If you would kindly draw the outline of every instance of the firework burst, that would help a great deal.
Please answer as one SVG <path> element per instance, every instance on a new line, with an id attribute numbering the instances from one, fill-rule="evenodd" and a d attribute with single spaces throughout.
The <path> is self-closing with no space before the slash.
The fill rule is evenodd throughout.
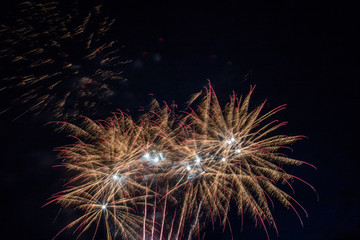
<path id="1" fill-rule="evenodd" d="M 114 87 L 125 80 L 122 73 L 122 67 L 127 61 L 119 57 L 121 46 L 115 41 L 106 41 L 105 37 L 115 21 L 103 16 L 100 5 L 91 8 L 85 13 L 77 10 L 76 6 L 64 6 L 57 2 L 42 3 L 32 2 L 20 3 L 17 9 L 0 28 L 0 40 L 2 44 L 0 51 L 1 70 L 5 77 L 0 81 L 2 94 L 10 96 L 11 102 L 7 105 L 16 106 L 21 113 L 15 113 L 21 116 L 24 112 L 45 113 L 56 119 L 70 119 L 81 114 L 91 114 L 98 110 L 98 105 L 104 104 L 114 93 Z M 1 111 L 8 111 L 10 107 Z"/>
<path id="2" fill-rule="evenodd" d="M 210 86 L 204 93 L 195 94 L 189 101 L 190 107 L 181 121 L 185 130 L 182 142 L 179 146 L 179 150 L 183 156 L 181 160 L 183 167 L 178 170 L 180 174 L 186 175 L 183 179 L 182 185 L 186 186 L 183 210 L 184 218 L 195 217 L 195 224 L 199 224 L 199 213 L 210 218 L 213 225 L 217 216 L 224 227 L 228 221 L 227 217 L 231 202 L 234 201 L 240 215 L 247 213 L 251 215 L 255 221 L 263 226 L 267 234 L 267 224 L 276 228 L 270 207 L 274 198 L 287 208 L 292 208 L 299 217 L 294 205 L 298 206 L 306 212 L 298 202 L 286 192 L 281 189 L 281 185 L 290 185 L 291 181 L 298 178 L 286 172 L 281 166 L 286 165 L 300 165 L 305 163 L 288 157 L 277 151 L 302 138 L 302 136 L 270 135 L 278 128 L 285 125 L 286 122 L 266 121 L 286 106 L 280 106 L 261 115 L 265 102 L 253 110 L 249 109 L 250 97 L 255 88 L 251 88 L 250 92 L 244 99 L 238 98 L 234 94 L 230 97 L 230 101 L 222 108 L 212 87 Z M 192 108 L 195 100 L 199 100 L 199 104 Z"/>
<path id="3" fill-rule="evenodd" d="M 76 143 L 58 149 L 64 162 L 63 166 L 75 176 L 65 185 L 70 186 L 66 190 L 54 195 L 50 202 L 56 202 L 65 207 L 72 206 L 83 211 L 83 215 L 68 225 L 67 229 L 76 225 L 81 228 L 80 235 L 92 225 L 96 224 L 95 235 L 100 221 L 103 217 L 106 227 L 106 231 L 109 239 L 119 233 L 123 236 L 130 239 L 139 239 L 140 225 L 144 224 L 147 230 L 148 222 L 142 218 L 138 208 L 145 204 L 145 198 L 151 197 L 151 189 L 143 184 L 144 180 L 144 165 L 142 159 L 145 144 L 142 129 L 136 126 L 130 117 L 124 115 L 115 116 L 107 121 L 97 122 L 85 118 L 83 128 L 70 124 L 64 124 L 63 127 L 71 131 L 75 137 Z M 117 229 L 114 234 L 113 229 Z"/>
<path id="4" fill-rule="evenodd" d="M 299 207 L 307 214 L 301 205 L 288 193 L 283 190 L 285 184 L 291 187 L 292 180 L 304 181 L 286 172 L 282 166 L 287 165 L 302 165 L 303 161 L 293 159 L 281 154 L 280 150 L 302 138 L 301 136 L 289 136 L 272 134 L 285 122 L 269 121 L 270 118 L 285 107 L 281 106 L 262 114 L 265 102 L 254 109 L 250 109 L 250 98 L 253 88 L 245 98 L 237 98 L 235 94 L 230 97 L 230 101 L 222 108 L 211 85 L 206 91 L 194 95 L 190 100 L 187 109 L 179 114 L 175 104 L 162 106 L 155 100 L 151 104 L 148 112 L 135 121 L 122 112 L 102 122 L 95 122 L 86 118 L 82 127 L 63 123 L 63 127 L 71 130 L 76 138 L 77 143 L 59 149 L 65 167 L 76 175 L 69 182 L 70 188 L 54 196 L 53 202 L 59 203 L 66 207 L 80 208 L 84 211 L 84 215 L 67 226 L 72 227 L 83 221 L 80 225 L 84 232 L 92 224 L 97 226 L 102 217 L 107 224 L 117 227 L 118 231 L 113 231 L 106 225 L 108 240 L 118 234 L 127 237 L 131 236 L 135 239 L 190 239 L 201 232 L 208 219 L 214 225 L 217 221 L 224 227 L 231 226 L 228 216 L 231 206 L 236 206 L 239 215 L 251 216 L 257 224 L 262 225 L 269 239 L 267 230 L 269 226 L 276 228 L 271 208 L 274 199 L 287 208 L 291 208 L 302 221 L 297 209 Z"/>

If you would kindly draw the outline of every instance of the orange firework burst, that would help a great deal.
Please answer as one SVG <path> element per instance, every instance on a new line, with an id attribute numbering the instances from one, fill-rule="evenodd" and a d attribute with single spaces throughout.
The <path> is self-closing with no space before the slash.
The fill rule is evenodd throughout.
<path id="1" fill-rule="evenodd" d="M 84 121 L 84 127 L 80 127 L 70 124 L 66 124 L 62 125 L 72 131 L 78 143 L 67 146 L 58 149 L 60 152 L 60 157 L 64 159 L 63 166 L 75 175 L 67 184 L 69 188 L 53 196 L 52 202 L 56 202 L 66 207 L 72 206 L 78 209 L 83 210 L 84 214 L 79 218 L 68 225 L 67 228 L 74 227 L 77 223 L 81 229 L 80 235 L 96 222 L 94 237 L 100 221 L 103 217 L 106 224 L 106 231 L 109 239 L 119 233 L 125 237 L 131 239 L 139 239 L 140 226 L 143 222 L 143 218 L 137 213 L 137 207 L 144 205 L 145 193 L 152 191 L 142 184 L 144 177 L 142 173 L 143 167 L 142 158 L 144 146 L 144 140 L 141 128 L 137 127 L 131 118 L 125 115 L 121 115 L 102 122 L 95 122 L 86 118 Z M 109 230 L 117 229 L 114 233 Z M 148 225 L 147 220 L 144 225 Z"/>
<path id="2" fill-rule="evenodd" d="M 230 101 L 222 109 L 211 84 L 205 93 L 195 94 L 189 102 L 191 107 L 196 99 L 201 102 L 193 110 L 192 107 L 181 120 L 185 134 L 182 138 L 182 142 L 178 147 L 181 156 L 177 173 L 184 176 L 179 186 L 184 186 L 184 195 L 182 208 L 181 225 L 187 218 L 195 217 L 193 228 L 199 223 L 199 214 L 211 218 L 213 225 L 216 217 L 220 219 L 225 228 L 227 217 L 232 199 L 236 204 L 239 214 L 249 213 L 256 221 L 261 223 L 267 234 L 266 223 L 277 228 L 268 203 L 275 199 L 288 208 L 292 208 L 302 221 L 293 203 L 301 207 L 306 212 L 296 200 L 280 188 L 279 184 L 287 184 L 291 187 L 290 180 L 295 179 L 302 180 L 286 172 L 279 166 L 286 165 L 300 165 L 305 162 L 287 157 L 277 151 L 302 138 L 301 136 L 270 135 L 273 131 L 286 124 L 275 121 L 266 122 L 270 117 L 286 106 L 280 106 L 261 115 L 265 102 L 253 110 L 249 109 L 250 96 L 253 90 L 243 99 L 237 98 L 235 94 L 230 97 Z"/>
<path id="3" fill-rule="evenodd" d="M 235 204 L 239 215 L 248 214 L 258 223 L 263 226 L 268 237 L 267 226 L 277 227 L 271 211 L 272 200 L 276 200 L 286 207 L 293 209 L 301 220 L 295 206 L 303 208 L 291 195 L 282 190 L 282 185 L 288 185 L 292 188 L 290 182 L 295 179 L 306 182 L 286 172 L 281 166 L 286 165 L 301 165 L 305 162 L 287 157 L 278 151 L 303 137 L 299 136 L 273 135 L 273 132 L 286 123 L 267 120 L 285 107 L 281 106 L 262 114 L 265 103 L 251 110 L 249 104 L 253 87 L 245 98 L 237 98 L 235 94 L 230 97 L 230 101 L 222 108 L 211 85 L 205 92 L 196 94 L 190 99 L 188 109 L 177 115 L 177 105 L 161 107 L 157 100 L 153 101 L 148 112 L 135 121 L 128 116 L 122 113 L 102 122 L 95 122 L 85 118 L 84 127 L 79 127 L 69 124 L 62 125 L 73 131 L 78 143 L 58 149 L 66 168 L 76 174 L 70 181 L 72 187 L 54 196 L 53 200 L 67 207 L 71 206 L 84 210 L 84 215 L 67 226 L 71 227 L 77 224 L 84 232 L 92 223 L 97 227 L 102 217 L 106 223 L 107 238 L 111 239 L 118 234 L 136 239 L 190 239 L 205 226 L 206 219 L 210 219 L 213 225 L 218 218 L 221 225 L 231 227 L 228 217 L 231 205 Z M 110 231 L 110 225 L 115 227 L 118 231 Z"/>

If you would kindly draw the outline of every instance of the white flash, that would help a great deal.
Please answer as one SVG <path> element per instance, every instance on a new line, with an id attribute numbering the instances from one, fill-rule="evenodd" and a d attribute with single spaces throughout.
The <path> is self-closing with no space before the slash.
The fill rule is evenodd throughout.
<path id="1" fill-rule="evenodd" d="M 201 158 L 200 157 L 196 155 L 195 158 L 196 163 L 200 164 L 201 160 Z"/>

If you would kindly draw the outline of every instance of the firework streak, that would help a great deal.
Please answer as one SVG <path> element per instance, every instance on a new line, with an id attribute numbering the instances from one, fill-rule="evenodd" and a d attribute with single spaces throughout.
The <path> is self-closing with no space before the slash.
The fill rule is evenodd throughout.
<path id="1" fill-rule="evenodd" d="M 11 98 L 10 107 L 4 104 L 0 112 L 5 112 L 10 110 L 15 111 L 16 119 L 27 112 L 48 114 L 51 119 L 69 120 L 81 114 L 95 113 L 114 93 L 115 86 L 126 80 L 123 76 L 121 65 L 126 64 L 127 60 L 121 58 L 119 54 L 122 47 L 115 41 L 108 41 L 108 33 L 115 21 L 103 16 L 101 12 L 101 6 L 89 7 L 88 11 L 79 11 L 76 5 L 63 6 L 58 2 L 41 3 L 31 2 L 20 3 L 14 13 L 9 17 L 8 22 L 0 25 L 0 69 L 4 77 L 0 82 L 0 88 L 1 94 L 6 94 Z"/>

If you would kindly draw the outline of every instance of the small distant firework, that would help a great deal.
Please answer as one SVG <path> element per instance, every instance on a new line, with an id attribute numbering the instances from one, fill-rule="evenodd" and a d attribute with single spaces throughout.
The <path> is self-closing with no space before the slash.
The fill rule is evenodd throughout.
<path id="1" fill-rule="evenodd" d="M 22 2 L 5 23 L 0 26 L 0 64 L 3 78 L 0 82 L 0 91 L 12 101 L 8 103 L 9 107 L 1 110 L 3 112 L 8 111 L 12 106 L 21 109 L 17 112 L 18 117 L 27 112 L 47 114 L 56 119 L 70 119 L 80 114 L 90 114 L 95 112 L 102 103 L 106 102 L 108 98 L 114 94 L 114 86 L 125 81 L 121 65 L 128 62 L 119 55 L 121 48 L 116 41 L 109 41 L 106 36 L 115 20 L 103 16 L 101 12 L 101 6 L 90 7 L 87 12 L 78 10 L 76 6 L 62 6 L 60 2 L 41 3 L 37 2 Z"/>
<path id="2" fill-rule="evenodd" d="M 238 98 L 235 94 L 230 97 L 230 101 L 222 108 L 211 85 L 206 91 L 193 95 L 186 110 L 179 112 L 175 104 L 161 106 L 155 99 L 150 106 L 149 111 L 141 116 L 136 121 L 122 112 L 104 121 L 95 122 L 85 118 L 83 128 L 67 123 L 62 123 L 63 127 L 71 130 L 76 139 L 76 143 L 59 149 L 64 166 L 75 175 L 69 182 L 69 188 L 55 195 L 51 201 L 65 206 L 83 210 L 83 216 L 69 224 L 67 228 L 77 226 L 81 233 L 88 229 L 93 223 L 96 233 L 100 220 L 105 222 L 107 239 L 112 239 L 119 235 L 132 239 L 191 239 L 198 236 L 209 220 L 212 224 L 219 223 L 224 227 L 231 226 L 228 216 L 230 205 L 235 205 L 240 216 L 251 216 L 255 223 L 261 225 L 269 238 L 267 227 L 274 227 L 277 232 L 271 208 L 274 199 L 287 208 L 291 208 L 302 221 L 297 209 L 299 207 L 307 214 L 304 208 L 289 194 L 284 191 L 282 185 L 287 185 L 292 189 L 291 182 L 296 179 L 308 184 L 299 178 L 286 172 L 281 166 L 288 165 L 300 165 L 306 163 L 285 156 L 278 151 L 299 140 L 301 136 L 270 135 L 276 130 L 285 124 L 267 120 L 285 107 L 281 106 L 262 114 L 265 103 L 250 111 L 250 98 L 253 88 L 245 98 Z"/>

